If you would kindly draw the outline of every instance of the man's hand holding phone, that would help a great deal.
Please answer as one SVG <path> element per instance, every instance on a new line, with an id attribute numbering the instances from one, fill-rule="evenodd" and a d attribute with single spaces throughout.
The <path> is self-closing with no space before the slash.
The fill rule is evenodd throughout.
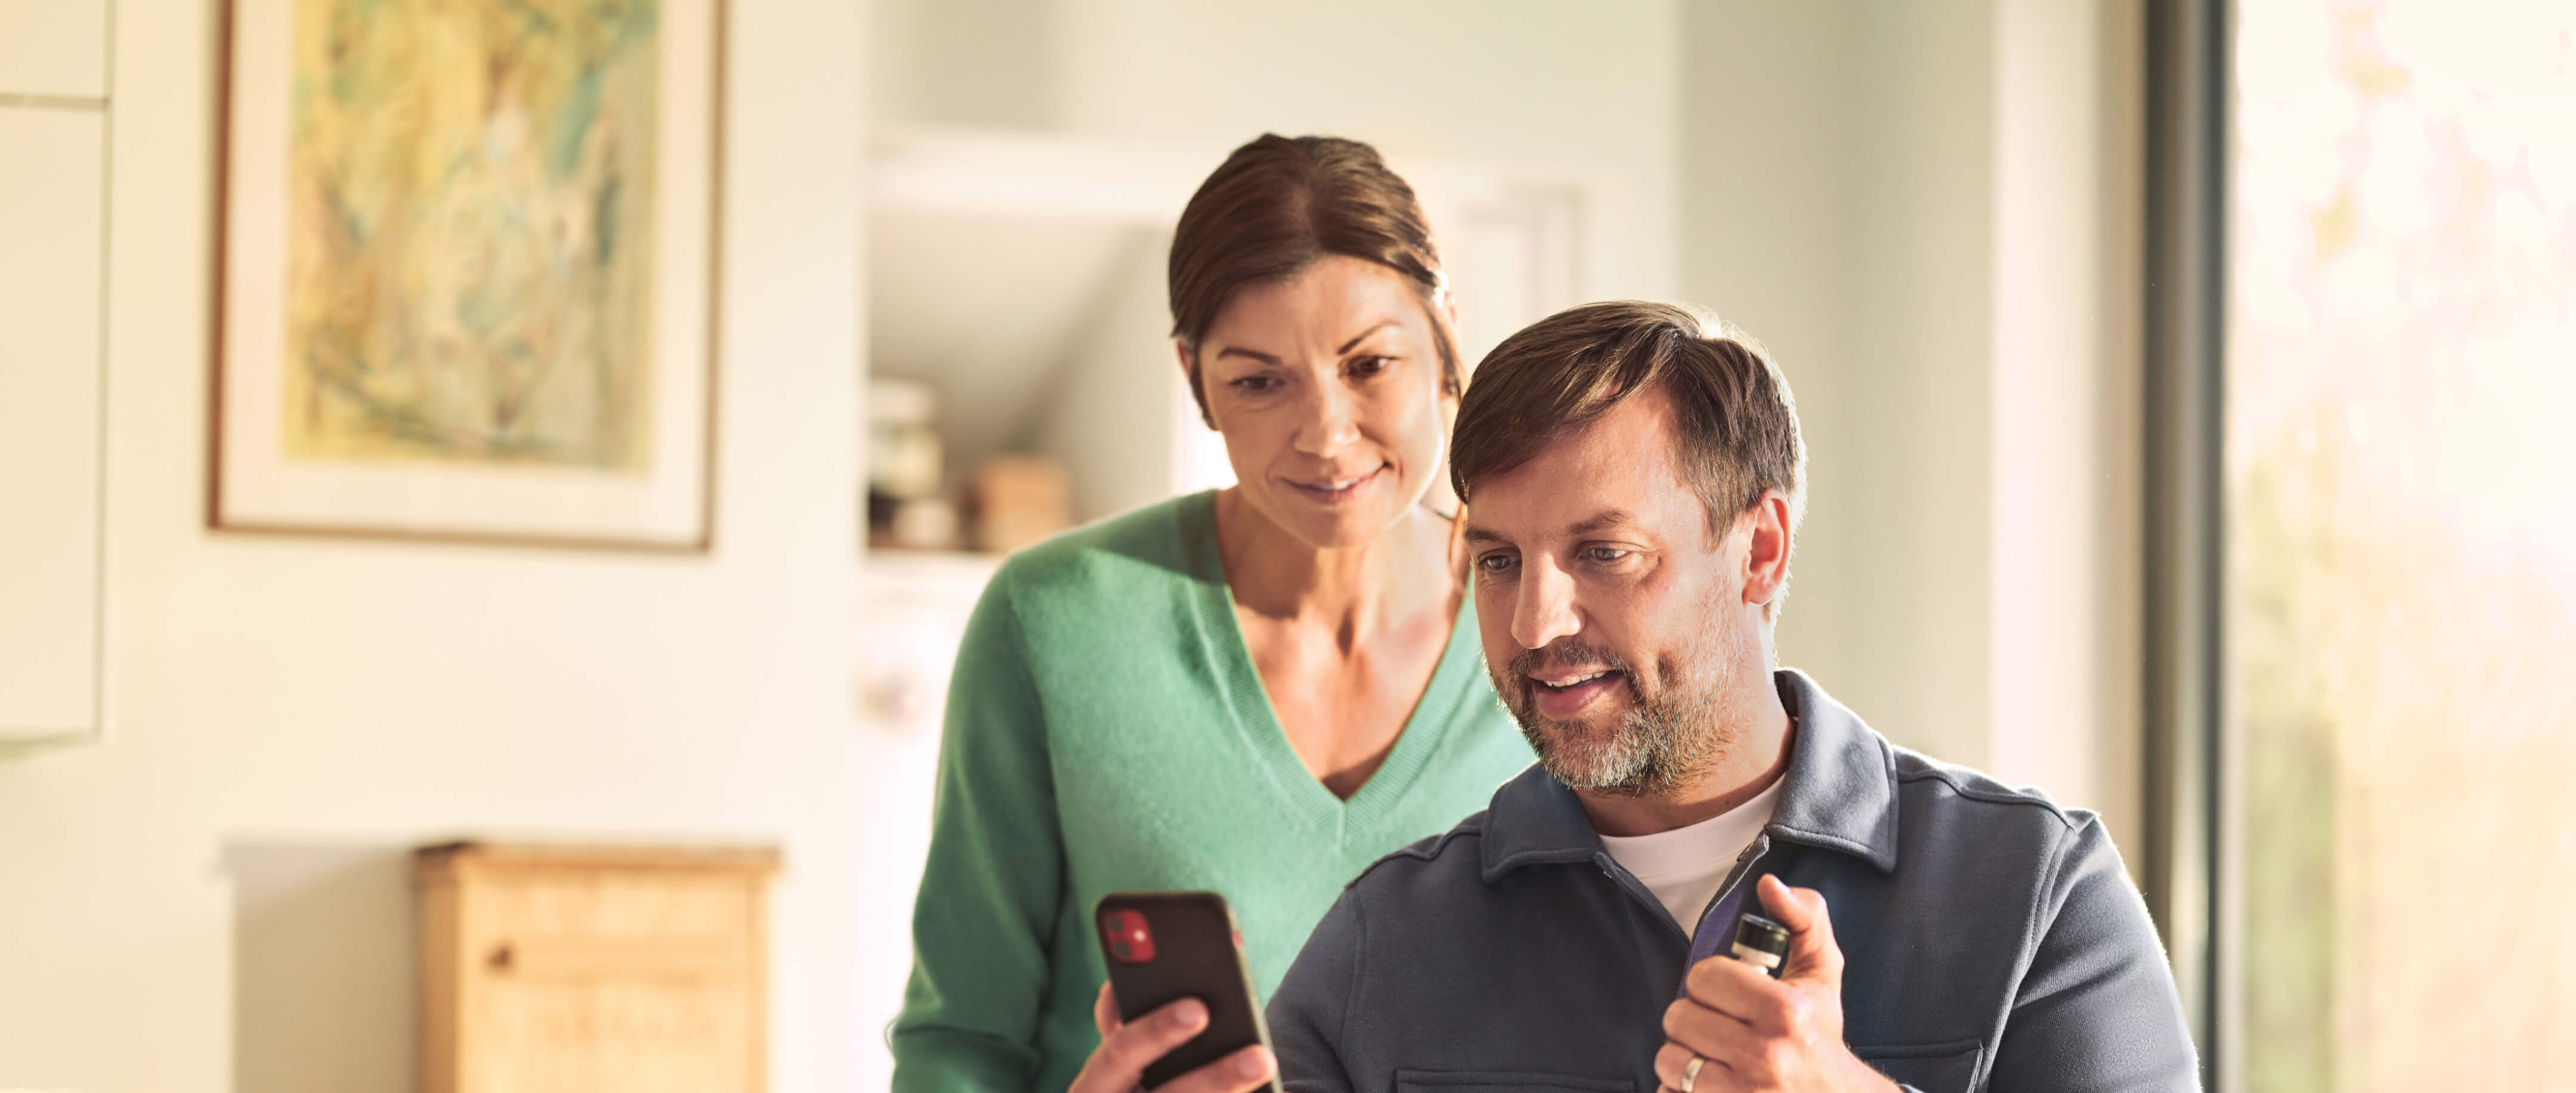
<path id="1" fill-rule="evenodd" d="M 1102 1038 L 1067 1093 L 1132 1093 L 1143 1088 L 1144 1068 L 1203 1031 L 1208 1021 L 1207 1007 L 1196 998 L 1185 998 L 1166 1005 L 1132 1022 L 1120 1022 L 1111 986 L 1104 984 L 1095 1002 L 1094 1017 Z M 1276 1069 L 1268 1049 L 1256 1043 L 1158 1086 L 1156 1093 L 1244 1093 L 1265 1087 Z"/>
<path id="2" fill-rule="evenodd" d="M 1843 963 L 1820 892 L 1791 888 L 1770 874 L 1758 881 L 1757 893 L 1768 914 L 1790 932 L 1790 949 L 1776 981 L 1761 968 L 1720 952 L 1687 970 L 1684 995 L 1669 1007 L 1662 1026 L 1668 1042 L 1656 1053 L 1655 1070 L 1664 1088 L 1675 1093 L 1790 1093 L 1894 1093 L 1897 1087 L 1850 1052 L 1844 1041 L 1840 993 Z"/>

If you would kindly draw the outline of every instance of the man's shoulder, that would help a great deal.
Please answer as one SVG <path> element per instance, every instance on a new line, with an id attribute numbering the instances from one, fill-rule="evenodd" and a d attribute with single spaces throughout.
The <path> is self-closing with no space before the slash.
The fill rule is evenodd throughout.
<path id="1" fill-rule="evenodd" d="M 2097 822 L 2092 811 L 2061 806 L 2042 787 L 2009 785 L 1977 769 L 1944 761 L 1891 743 L 1895 780 L 1902 804 L 1933 807 L 1945 816 L 1965 822 L 2016 825 L 2037 825 L 2053 831 L 2073 830 Z"/>
<path id="2" fill-rule="evenodd" d="M 1490 813 L 1489 809 L 1475 812 L 1447 831 L 1417 840 L 1384 855 L 1365 868 L 1345 886 L 1346 893 L 1357 894 L 1467 878 L 1482 879 L 1482 849 Z"/>

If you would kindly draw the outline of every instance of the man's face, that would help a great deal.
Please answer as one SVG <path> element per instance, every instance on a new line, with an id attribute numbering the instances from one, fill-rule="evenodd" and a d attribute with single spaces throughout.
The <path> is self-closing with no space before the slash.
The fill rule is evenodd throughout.
<path id="1" fill-rule="evenodd" d="M 1715 765 L 1738 735 L 1724 712 L 1731 689 L 1763 676 L 1758 607 L 1745 597 L 1748 532 L 1734 528 L 1713 530 L 1701 499 L 1679 474 L 1669 399 L 1659 389 L 1640 392 L 1580 431 L 1555 441 L 1517 469 L 1473 484 L 1467 531 L 1484 654 L 1495 686 L 1551 774 L 1575 789 L 1651 795 L 1686 783 Z"/>

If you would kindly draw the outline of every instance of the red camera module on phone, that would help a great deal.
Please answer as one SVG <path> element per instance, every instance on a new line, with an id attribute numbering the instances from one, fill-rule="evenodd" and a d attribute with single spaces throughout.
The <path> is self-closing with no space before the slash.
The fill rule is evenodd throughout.
<path id="1" fill-rule="evenodd" d="M 1155 954 L 1153 938 L 1145 916 L 1138 910 L 1119 908 L 1105 911 L 1101 914 L 1100 926 L 1111 957 L 1120 963 L 1139 964 L 1151 962 Z"/>

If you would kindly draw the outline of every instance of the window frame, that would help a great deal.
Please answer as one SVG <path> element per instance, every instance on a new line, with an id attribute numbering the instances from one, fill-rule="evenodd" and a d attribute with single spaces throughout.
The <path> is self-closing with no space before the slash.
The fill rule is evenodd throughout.
<path id="1" fill-rule="evenodd" d="M 2143 745 L 2145 844 L 2142 890 L 2167 949 L 2191 1034 L 2199 1048 L 2202 1086 L 2213 1091 L 2241 1088 L 2234 1004 L 2234 922 L 2229 781 L 2234 771 L 2224 730 L 2224 480 L 2226 243 L 2233 9 L 2228 0 L 2148 0 L 2145 38 L 2144 397 Z"/>

